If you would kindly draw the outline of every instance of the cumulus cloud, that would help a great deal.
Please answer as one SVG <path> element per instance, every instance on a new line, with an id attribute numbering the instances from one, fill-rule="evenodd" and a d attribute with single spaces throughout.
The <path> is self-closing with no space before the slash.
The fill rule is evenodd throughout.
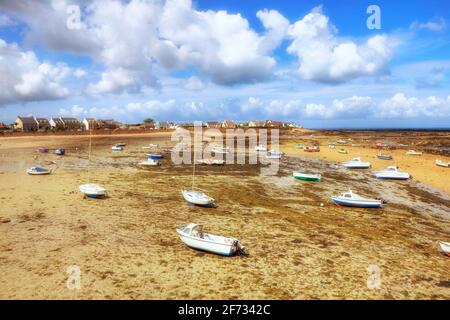
<path id="1" fill-rule="evenodd" d="M 450 95 L 445 99 L 432 96 L 426 98 L 408 97 L 402 93 L 397 93 L 392 98 L 384 100 L 379 106 L 377 117 L 382 118 L 417 118 L 419 117 L 436 118 L 436 119 L 450 117 Z"/>
<path id="2" fill-rule="evenodd" d="M 388 37 L 385 35 L 377 35 L 370 38 L 363 44 L 358 44 L 352 41 L 340 39 L 336 37 L 337 29 L 329 22 L 329 18 L 323 14 L 320 7 L 315 9 L 300 20 L 299 20 L 289 27 L 289 35 L 293 40 L 287 50 L 290 54 L 297 56 L 299 60 L 299 66 L 298 71 L 301 77 L 308 80 L 330 83 L 338 83 L 353 79 L 362 76 L 370 76 L 379 74 L 385 72 L 392 55 L 392 51 L 389 45 Z"/>
<path id="3" fill-rule="evenodd" d="M 447 28 L 447 23 L 445 19 L 441 17 L 438 17 L 424 23 L 417 22 L 417 21 L 413 22 L 410 26 L 410 29 L 417 30 L 427 30 L 435 32 L 438 32 L 443 30 Z"/>
<path id="4" fill-rule="evenodd" d="M 66 64 L 62 63 L 53 64 L 46 62 L 41 62 L 32 51 L 22 51 L 15 43 L 9 44 L 0 38 L 0 75 L 0 105 L 12 102 L 37 101 L 42 100 L 59 99 L 68 96 L 69 90 L 63 86 L 62 82 L 70 75 L 71 70 Z"/>
<path id="5" fill-rule="evenodd" d="M 194 91 L 199 91 L 204 89 L 206 85 L 204 82 L 197 77 L 196 76 L 192 76 L 190 77 L 184 81 L 184 88 Z"/>

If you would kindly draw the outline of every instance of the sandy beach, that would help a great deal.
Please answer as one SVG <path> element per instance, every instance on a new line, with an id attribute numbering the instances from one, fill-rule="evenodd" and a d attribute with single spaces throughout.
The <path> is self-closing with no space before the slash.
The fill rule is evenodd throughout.
<path id="1" fill-rule="evenodd" d="M 342 135 L 302 132 L 283 137 L 281 148 L 287 155 L 282 161 L 277 175 L 268 177 L 260 174 L 261 165 L 198 166 L 196 179 L 198 186 L 216 199 L 217 208 L 190 207 L 182 198 L 180 190 L 191 183 L 192 167 L 188 165 L 174 165 L 167 154 L 160 167 L 142 169 L 135 164 L 144 157 L 142 147 L 154 142 L 170 148 L 170 133 L 122 136 L 93 136 L 92 161 L 88 164 L 88 136 L 60 136 L 0 138 L 0 298 L 5 299 L 450 299 L 449 259 L 438 251 L 437 240 L 450 241 L 450 168 L 435 167 L 434 159 L 450 160 L 447 156 L 426 153 L 419 157 L 407 157 L 404 150 L 391 151 L 394 161 L 377 160 L 375 148 L 344 146 L 350 153 L 342 155 L 326 146 L 326 142 Z M 175 228 L 191 222 L 203 224 L 205 231 L 239 238 L 249 251 L 249 256 L 223 257 L 196 251 L 185 246 L 178 238 Z M 415 178 L 407 182 L 380 181 L 373 178 L 370 170 L 350 172 L 334 165 L 357 156 L 372 162 L 373 171 L 393 164 L 410 172 Z M 349 188 L 359 191 L 362 195 L 384 199 L 388 205 L 376 210 L 336 207 L 329 198 Z M 84 199 L 77 187 L 88 179 L 107 187 L 109 196 L 103 200 Z M 292 171 L 300 168 L 322 172 L 323 183 L 311 183 L 293 180 Z M 67 289 L 67 267 L 78 266 L 81 272 L 81 289 Z M 25 169 L 37 163 L 55 167 L 54 173 L 47 176 L 27 176 Z M 39 155 L 35 149 L 40 146 L 65 147 L 68 154 L 59 158 L 52 153 Z M 309 144 L 317 141 L 321 146 L 321 153 L 308 153 L 294 148 L 297 143 Z M 367 286 L 373 269 L 380 270 L 380 287 Z M 111 153 L 111 146 L 119 142 L 128 143 L 123 153 Z"/>

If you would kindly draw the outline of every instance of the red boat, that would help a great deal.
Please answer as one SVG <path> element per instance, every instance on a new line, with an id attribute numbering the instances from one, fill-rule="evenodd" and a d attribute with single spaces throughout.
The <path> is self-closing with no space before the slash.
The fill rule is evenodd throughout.
<path id="1" fill-rule="evenodd" d="M 314 147 L 305 147 L 304 150 L 306 152 L 320 152 L 320 147 L 316 146 L 312 146 Z"/>

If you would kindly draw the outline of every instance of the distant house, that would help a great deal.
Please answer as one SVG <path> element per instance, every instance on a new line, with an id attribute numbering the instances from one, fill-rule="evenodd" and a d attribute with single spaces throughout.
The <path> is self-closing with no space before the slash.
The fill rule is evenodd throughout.
<path id="1" fill-rule="evenodd" d="M 16 130 L 20 130 L 26 132 L 34 131 L 38 131 L 38 123 L 34 117 L 33 116 L 29 117 L 26 117 L 18 116 L 15 121 L 13 128 Z"/>
<path id="2" fill-rule="evenodd" d="M 253 120 L 248 122 L 248 127 L 253 128 L 261 128 L 266 127 L 266 121 L 257 120 Z"/>
<path id="3" fill-rule="evenodd" d="M 64 122 L 59 117 L 57 118 L 52 117 L 49 121 L 50 126 L 52 129 L 59 130 L 64 130 Z"/>
<path id="4" fill-rule="evenodd" d="M 64 129 L 67 130 L 78 130 L 82 128 L 82 124 L 75 118 L 71 117 L 60 117 L 61 120 L 64 124 Z"/>
<path id="5" fill-rule="evenodd" d="M 284 123 L 280 121 L 271 120 L 267 120 L 266 123 L 266 127 L 273 128 L 282 128 L 284 127 Z"/>
<path id="6" fill-rule="evenodd" d="M 95 130 L 96 128 L 96 120 L 93 118 L 86 118 L 84 119 L 83 119 L 82 123 L 84 127 L 84 129 L 89 131 L 90 130 Z"/>
<path id="7" fill-rule="evenodd" d="M 49 120 L 46 118 L 35 118 L 38 124 L 38 130 L 41 131 L 47 131 L 51 129 L 51 126 Z"/>
<path id="8" fill-rule="evenodd" d="M 206 127 L 209 128 L 221 128 L 222 124 L 221 122 L 217 121 L 209 121 L 205 123 Z"/>
<path id="9" fill-rule="evenodd" d="M 222 122 L 221 127 L 227 129 L 235 129 L 237 126 L 235 122 L 228 120 L 226 120 Z"/>
<path id="10" fill-rule="evenodd" d="M 155 128 L 158 129 L 173 129 L 175 126 L 175 124 L 171 122 L 167 121 L 157 121 L 155 124 Z"/>
<path id="11" fill-rule="evenodd" d="M 121 124 L 118 122 L 112 119 L 105 119 L 101 120 L 97 120 L 96 123 L 98 129 L 111 130 L 117 129 L 119 128 Z"/>

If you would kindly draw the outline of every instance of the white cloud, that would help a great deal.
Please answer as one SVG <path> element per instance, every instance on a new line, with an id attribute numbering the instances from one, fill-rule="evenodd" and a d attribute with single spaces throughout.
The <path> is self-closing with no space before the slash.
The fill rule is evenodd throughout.
<path id="1" fill-rule="evenodd" d="M 299 62 L 299 67 L 298 71 L 301 77 L 305 79 L 331 83 L 342 82 L 362 76 L 370 76 L 379 74 L 385 71 L 392 54 L 387 35 L 377 35 L 370 38 L 363 44 L 359 45 L 349 40 L 343 40 L 336 37 L 337 29 L 329 23 L 329 18 L 323 14 L 320 7 L 315 9 L 300 20 L 291 25 L 289 29 L 289 35 L 293 41 L 287 50 L 290 54 L 298 56 Z"/>
<path id="2" fill-rule="evenodd" d="M 189 89 L 187 90 L 198 91 L 203 90 L 206 86 L 206 84 L 196 76 L 192 76 L 190 77 L 184 81 L 184 88 Z"/>
<path id="3" fill-rule="evenodd" d="M 75 69 L 73 73 L 75 77 L 79 78 L 83 77 L 87 74 L 86 70 L 80 68 L 76 68 L 78 69 Z"/>
<path id="4" fill-rule="evenodd" d="M 0 12 L 0 27 L 3 27 L 12 26 L 16 24 L 17 23 L 10 18 L 10 17 L 5 14 L 1 14 Z"/>
<path id="5" fill-rule="evenodd" d="M 71 69 L 66 65 L 62 63 L 53 64 L 39 61 L 35 54 L 31 51 L 21 51 L 19 47 L 15 44 L 9 44 L 0 38 L 0 105 L 12 102 L 31 101 L 54 99 L 62 98 L 68 96 L 69 90 L 62 85 L 63 80 L 69 76 Z"/>
<path id="6" fill-rule="evenodd" d="M 423 29 L 431 31 L 438 32 L 443 30 L 446 29 L 447 25 L 446 21 L 444 18 L 438 17 L 424 23 L 416 22 L 418 21 L 413 22 L 410 26 L 410 29 L 416 30 L 419 29 Z"/>
<path id="7" fill-rule="evenodd" d="M 378 112 L 376 115 L 380 118 L 420 118 L 418 117 L 437 118 L 435 119 L 450 117 L 450 96 L 445 99 L 432 96 L 426 98 L 408 97 L 402 93 L 397 93 L 391 99 L 387 99 L 380 103 Z"/>

